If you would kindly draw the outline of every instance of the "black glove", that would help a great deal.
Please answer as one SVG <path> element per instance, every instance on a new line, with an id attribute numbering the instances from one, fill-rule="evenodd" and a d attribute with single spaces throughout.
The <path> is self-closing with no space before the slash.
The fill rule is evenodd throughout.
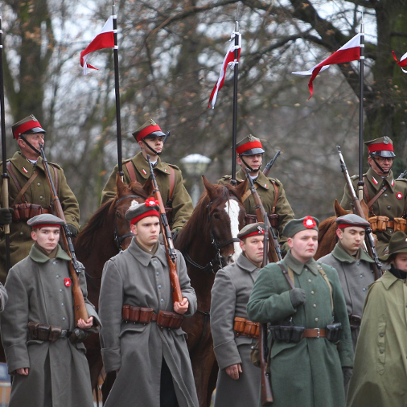
<path id="1" fill-rule="evenodd" d="M 12 208 L 0 208 L 0 225 L 8 225 L 12 223 L 12 214 L 14 211 L 14 209 Z"/>
<path id="2" fill-rule="evenodd" d="M 85 330 L 79 328 L 75 328 L 69 337 L 70 342 L 73 344 L 84 342 L 88 335 L 88 333 L 84 331 Z"/>
<path id="3" fill-rule="evenodd" d="M 306 295 L 304 289 L 298 288 L 293 288 L 289 293 L 291 302 L 294 308 L 296 308 L 301 305 L 305 303 L 306 297 Z"/>
<path id="4" fill-rule="evenodd" d="M 72 238 L 76 237 L 76 236 L 78 232 L 78 231 L 75 226 L 71 224 L 67 224 L 67 227 L 69 231 L 69 233 L 67 237 L 71 237 Z"/>
<path id="5" fill-rule="evenodd" d="M 349 383 L 349 379 L 350 381 L 352 375 L 352 371 L 353 369 L 349 367 L 342 367 L 343 376 L 344 382 L 344 386 L 345 386 Z"/>

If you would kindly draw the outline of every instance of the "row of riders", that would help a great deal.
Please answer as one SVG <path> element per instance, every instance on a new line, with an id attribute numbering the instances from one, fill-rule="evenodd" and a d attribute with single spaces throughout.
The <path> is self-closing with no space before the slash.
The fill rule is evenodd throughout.
<path id="1" fill-rule="evenodd" d="M 205 390 L 197 379 L 202 366 L 190 366 L 185 331 L 180 327 L 179 316 L 190 317 L 201 307 L 210 308 L 210 328 L 219 371 L 216 384 L 215 406 L 253 406 L 259 404 L 260 371 L 250 360 L 256 346 L 259 324 L 269 324 L 269 375 L 274 395 L 273 405 L 338 406 L 349 406 L 376 406 L 405 405 L 406 399 L 403 383 L 407 375 L 406 322 L 404 318 L 407 262 L 406 210 L 407 182 L 403 179 L 394 179 L 391 168 L 395 156 L 392 141 L 384 137 L 367 142 L 369 169 L 364 176 L 364 195 L 370 223 L 356 215 L 344 215 L 336 219 L 338 242 L 332 252 L 316 262 L 314 258 L 318 247 L 318 220 L 310 216 L 296 220 L 281 182 L 260 172 L 264 150 L 260 140 L 250 135 L 237 144 L 237 162 L 242 167 L 236 175 L 237 187 L 231 188 L 232 177 L 224 175 L 216 186 L 205 182 L 206 194 L 222 186 L 224 195 L 234 189 L 246 213 L 245 221 L 238 215 L 240 232 L 223 246 L 235 247 L 234 262 L 228 265 L 220 258 L 216 273 L 209 302 L 200 301 L 198 282 L 188 276 L 187 266 L 203 268 L 186 254 L 187 264 L 179 251 L 177 268 L 182 294 L 182 301 L 172 302 L 165 248 L 159 243 L 160 219 L 158 204 L 154 199 L 128 200 L 125 216 L 131 234 L 116 237 L 119 248 L 126 249 L 106 262 L 101 283 L 98 313 L 88 300 L 85 274 L 80 272 L 80 282 L 89 318 L 75 321 L 68 265 L 70 258 L 58 243 L 62 221 L 53 214 L 52 196 L 39 150 L 44 143 L 45 130 L 32 114 L 11 127 L 20 150 L 7 162 L 9 208 L 0 208 L 0 276 L 6 287 L 1 286 L 1 335 L 9 372 L 13 377 L 10 405 L 56 406 L 93 405 L 89 372 L 83 341 L 89 332 L 100 332 L 101 352 L 106 373 L 115 372 L 117 378 L 106 401 L 106 405 L 190 406 L 209 405 L 211 367 L 206 373 Z M 183 184 L 182 173 L 177 166 L 163 162 L 160 157 L 167 136 L 151 118 L 132 134 L 142 151 L 123 162 L 124 184 L 139 183 L 146 186 L 150 177 L 149 156 L 171 225 L 173 236 L 182 248 L 183 233 L 193 212 L 192 202 Z M 256 204 L 246 181 L 247 168 L 285 256 L 283 260 L 262 268 L 265 225 L 256 220 Z M 79 205 L 59 165 L 50 162 L 51 174 L 72 238 L 79 232 Z M 373 284 L 372 260 L 363 249 L 366 227 L 372 227 L 378 239 L 377 248 L 382 260 L 389 263 L 389 271 Z M 112 172 L 102 193 L 102 206 L 118 199 L 117 166 Z M 11 226 L 9 253 L 12 267 L 7 274 L 4 226 Z M 351 210 L 351 196 L 346 186 L 341 206 Z M 391 379 L 383 375 L 391 370 Z M 194 236 L 199 239 L 199 225 Z M 353 177 L 355 189 L 358 177 Z"/>

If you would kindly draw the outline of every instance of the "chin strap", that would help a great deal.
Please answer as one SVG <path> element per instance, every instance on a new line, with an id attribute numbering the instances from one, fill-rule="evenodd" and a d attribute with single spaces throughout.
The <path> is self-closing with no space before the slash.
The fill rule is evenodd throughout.
<path id="1" fill-rule="evenodd" d="M 30 148 L 40 156 L 41 154 L 42 153 L 38 150 L 29 142 L 27 140 L 23 134 L 21 134 L 20 137 Z"/>
<path id="2" fill-rule="evenodd" d="M 141 139 L 141 140 L 148 149 L 156 155 L 159 156 L 161 155 L 161 152 L 158 152 L 148 145 L 149 144 L 145 142 L 144 138 Z"/>
<path id="3" fill-rule="evenodd" d="M 261 167 L 259 167 L 259 169 L 257 171 L 253 169 L 247 164 L 243 158 L 242 154 L 241 156 L 240 154 L 239 157 L 243 163 L 250 171 L 251 172 L 259 172 Z"/>
<path id="4" fill-rule="evenodd" d="M 383 172 L 381 173 L 388 174 L 389 174 L 390 170 L 387 171 L 383 170 L 383 169 L 378 163 L 373 155 L 370 156 L 374 162 L 380 170 L 381 171 Z"/>

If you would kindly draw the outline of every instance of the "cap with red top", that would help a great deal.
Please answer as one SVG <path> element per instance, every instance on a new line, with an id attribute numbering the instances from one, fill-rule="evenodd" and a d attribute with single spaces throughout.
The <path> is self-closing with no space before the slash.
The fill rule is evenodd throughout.
<path id="1" fill-rule="evenodd" d="M 370 141 L 366 141 L 365 144 L 368 148 L 368 154 L 372 156 L 379 156 L 387 158 L 391 158 L 396 157 L 395 152 L 394 154 L 393 143 L 389 137 L 385 136 Z"/>
<path id="2" fill-rule="evenodd" d="M 159 208 L 159 202 L 153 198 L 149 198 L 143 203 L 138 203 L 137 201 L 133 200 L 130 206 L 125 215 L 126 220 L 130 221 L 131 224 L 135 224 L 144 218 L 151 216 L 155 216 L 160 217 Z"/>
<path id="3" fill-rule="evenodd" d="M 30 115 L 12 125 L 12 129 L 13 135 L 16 140 L 23 134 L 38 133 L 46 133 L 46 132 L 41 126 L 39 122 L 35 117 L 34 115 Z"/>
<path id="4" fill-rule="evenodd" d="M 236 144 L 236 151 L 238 155 L 244 155 L 242 156 L 250 155 L 263 154 L 264 150 L 261 142 L 260 139 L 259 139 L 255 137 L 250 134 L 250 135 L 246 137 L 242 140 Z"/>
<path id="5" fill-rule="evenodd" d="M 136 141 L 141 141 L 139 140 L 146 138 L 163 137 L 166 135 L 162 131 L 160 127 L 150 118 L 150 119 L 146 121 L 143 125 L 136 129 L 132 134 Z"/>
<path id="6" fill-rule="evenodd" d="M 258 222 L 260 223 L 255 223 L 246 225 L 245 227 L 241 229 L 237 236 L 240 240 L 253 236 L 260 236 L 264 235 L 265 232 L 264 227 L 265 227 L 264 223 Z"/>
<path id="7" fill-rule="evenodd" d="M 45 227 L 58 227 L 60 228 L 63 224 L 64 226 L 64 221 L 58 217 L 54 215 L 50 214 L 42 214 L 33 217 L 27 221 L 27 225 L 31 227 L 33 228 L 31 229 L 37 229 Z"/>
<path id="8" fill-rule="evenodd" d="M 304 230 L 314 230 L 318 231 L 319 220 L 311 216 L 307 216 L 300 219 L 293 219 L 288 222 L 285 226 L 282 232 L 283 235 L 289 238 L 291 238 L 297 233 Z"/>

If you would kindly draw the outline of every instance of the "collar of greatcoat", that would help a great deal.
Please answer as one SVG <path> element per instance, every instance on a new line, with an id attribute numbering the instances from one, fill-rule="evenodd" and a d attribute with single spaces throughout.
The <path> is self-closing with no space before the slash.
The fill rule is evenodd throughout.
<path id="1" fill-rule="evenodd" d="M 163 250 L 163 245 L 159 244 L 158 248 L 154 254 L 150 254 L 140 248 L 135 241 L 135 238 L 133 238 L 127 250 L 133 255 L 133 257 L 145 267 L 146 267 L 150 264 L 152 257 L 157 257 L 164 266 L 168 265 L 165 250 Z"/>
<path id="2" fill-rule="evenodd" d="M 237 266 L 242 269 L 250 273 L 251 273 L 258 269 L 259 268 L 255 265 L 241 253 L 236 261 Z"/>
<path id="3" fill-rule="evenodd" d="M 374 260 L 361 248 L 359 248 L 359 252 L 358 257 L 357 259 L 347 253 L 345 249 L 344 249 L 337 243 L 333 251 L 332 250 L 332 254 L 338 261 L 351 264 L 359 260 L 368 262 L 369 263 L 374 263 Z"/>
<path id="4" fill-rule="evenodd" d="M 391 189 L 392 192 L 394 192 L 395 184 L 393 174 L 391 169 L 387 177 L 382 179 L 376 172 L 375 173 L 371 167 L 370 167 L 366 174 L 367 182 L 369 182 L 374 189 L 378 192 L 381 188 L 383 184 L 383 180 L 384 181 L 387 187 Z M 373 177 L 378 183 L 376 184 L 372 179 Z M 370 199 L 374 198 L 371 195 Z"/>
<path id="5" fill-rule="evenodd" d="M 150 169 L 147 161 L 142 154 L 142 152 L 138 152 L 134 157 L 132 161 L 142 178 L 146 180 L 149 178 L 150 174 Z M 156 165 L 154 168 L 156 170 L 164 174 L 170 175 L 170 171 L 169 164 L 166 163 L 162 161 L 160 157 L 159 156 Z"/>
<path id="6" fill-rule="evenodd" d="M 43 253 L 33 245 L 32 247 L 29 255 L 32 260 L 38 263 L 45 263 L 51 259 Z M 69 256 L 62 248 L 58 243 L 58 249 L 55 258 L 57 258 L 68 261 L 71 260 Z"/>
<path id="7" fill-rule="evenodd" d="M 290 249 L 284 259 L 284 263 L 289 267 L 298 275 L 299 275 L 303 272 L 304 268 L 305 268 L 311 271 L 314 275 L 318 275 L 318 270 L 317 263 L 313 258 L 307 261 L 305 264 L 299 261 L 295 258 L 293 257 L 291 253 L 291 249 Z"/>
<path id="8" fill-rule="evenodd" d="M 374 283 L 372 284 L 376 284 L 380 282 L 382 283 L 386 290 L 389 290 L 391 286 L 399 281 L 403 283 L 404 285 L 404 280 L 399 279 L 396 277 L 390 272 L 388 272 L 386 271 L 380 279 L 379 279 Z"/>

